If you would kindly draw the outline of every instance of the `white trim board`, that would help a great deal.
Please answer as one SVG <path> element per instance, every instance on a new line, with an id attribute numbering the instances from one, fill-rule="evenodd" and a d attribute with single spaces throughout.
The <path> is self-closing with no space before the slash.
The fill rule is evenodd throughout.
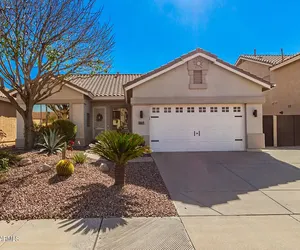
<path id="1" fill-rule="evenodd" d="M 99 101 L 104 100 L 102 101 L 109 100 L 117 100 L 115 101 L 125 100 L 125 97 L 123 96 L 96 96 L 92 98 L 91 97 L 92 101 Z"/>
<path id="2" fill-rule="evenodd" d="M 243 77 L 260 85 L 268 89 L 272 88 L 271 87 L 270 85 L 258 80 L 259 79 L 252 78 L 254 77 L 248 76 L 248 75 L 238 71 L 232 68 L 227 66 L 222 63 L 218 62 L 215 63 L 215 64 L 225 69 L 234 73 Z"/>
<path id="3" fill-rule="evenodd" d="M 93 97 L 89 92 L 83 91 L 79 89 L 74 86 L 71 85 L 67 83 L 66 82 L 63 86 L 63 87 L 65 86 L 78 92 L 88 96 L 91 98 L 93 98 Z M 12 95 L 18 94 L 18 91 L 14 90 L 9 93 Z"/>

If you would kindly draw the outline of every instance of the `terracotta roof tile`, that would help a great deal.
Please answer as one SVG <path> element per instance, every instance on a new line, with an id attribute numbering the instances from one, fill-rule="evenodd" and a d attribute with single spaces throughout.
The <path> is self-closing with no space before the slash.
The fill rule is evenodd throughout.
<path id="1" fill-rule="evenodd" d="M 244 59 L 242 58 L 249 59 L 260 62 L 267 63 L 273 66 L 274 65 L 278 64 L 282 62 L 282 56 L 280 55 L 273 55 L 269 54 L 263 55 L 255 55 L 257 56 L 251 55 L 246 54 L 244 55 L 240 55 L 240 56 L 237 61 L 237 63 L 239 59 Z M 295 55 L 284 55 L 284 61 L 294 56 Z"/>
<path id="2" fill-rule="evenodd" d="M 300 55 L 300 53 L 296 53 L 296 54 L 290 56 L 284 59 L 286 60 L 282 61 L 281 61 L 274 65 L 272 66 L 278 65 L 282 63 L 290 60 Z"/>
<path id="3" fill-rule="evenodd" d="M 99 97 L 124 97 L 124 92 L 123 85 L 126 83 L 131 81 L 141 76 L 141 74 L 100 74 L 98 75 L 78 75 L 71 77 L 68 81 L 84 90 L 88 91 L 93 95 Z"/>

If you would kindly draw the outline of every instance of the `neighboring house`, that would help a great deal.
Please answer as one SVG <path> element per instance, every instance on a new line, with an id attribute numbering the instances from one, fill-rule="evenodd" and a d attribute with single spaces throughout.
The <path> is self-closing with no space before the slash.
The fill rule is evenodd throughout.
<path id="1" fill-rule="evenodd" d="M 6 136 L 4 138 L 0 139 L 0 148 L 4 143 L 5 145 L 15 143 L 16 135 L 16 110 L 5 96 L 0 92 L 0 129 L 4 132 Z"/>
<path id="2" fill-rule="evenodd" d="M 114 129 L 121 124 L 133 132 L 143 136 L 154 152 L 183 151 L 243 151 L 249 149 L 255 149 L 264 148 L 265 143 L 262 125 L 262 105 L 265 101 L 264 90 L 270 89 L 270 82 L 238 68 L 219 59 L 214 55 L 201 49 L 196 49 L 155 70 L 143 75 L 131 74 L 126 74 L 83 76 L 79 79 L 71 78 L 61 91 L 44 101 L 43 104 L 66 103 L 70 105 L 70 119 L 78 126 L 77 143 L 81 145 L 86 145 L 92 141 L 95 136 L 105 130 Z M 23 135 L 23 122 L 18 115 L 18 130 L 17 146 L 22 146 L 24 142 Z"/>
<path id="3" fill-rule="evenodd" d="M 264 132 L 266 136 L 266 146 L 300 146 L 300 69 L 300 54 L 294 55 L 241 55 L 236 62 L 236 66 L 244 70 L 270 81 L 275 87 L 266 92 L 266 102 L 263 106 L 263 116 Z"/>
<path id="4" fill-rule="evenodd" d="M 36 112 L 34 111 L 32 115 L 32 117 L 34 124 L 39 125 L 41 125 L 46 124 L 47 118 L 47 112 Z"/>

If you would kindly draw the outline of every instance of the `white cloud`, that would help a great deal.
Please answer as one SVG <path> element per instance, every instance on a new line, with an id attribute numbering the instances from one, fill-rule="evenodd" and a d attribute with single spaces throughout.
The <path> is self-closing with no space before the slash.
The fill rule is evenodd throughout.
<path id="1" fill-rule="evenodd" d="M 174 18 L 175 20 L 185 24 L 191 24 L 197 27 L 200 25 L 205 25 L 207 22 L 211 13 L 211 11 L 220 6 L 221 6 L 224 0 L 155 0 L 158 5 L 163 12 L 168 16 Z"/>

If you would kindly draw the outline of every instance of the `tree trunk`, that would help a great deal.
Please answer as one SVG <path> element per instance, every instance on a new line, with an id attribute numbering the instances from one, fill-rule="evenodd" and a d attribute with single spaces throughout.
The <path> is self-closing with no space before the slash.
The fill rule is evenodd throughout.
<path id="1" fill-rule="evenodd" d="M 32 118 L 33 106 L 31 107 L 26 107 L 25 115 L 24 120 L 24 137 L 25 141 L 24 146 L 25 150 L 30 150 L 33 148 L 34 142 L 34 131 L 33 122 Z"/>
<path id="2" fill-rule="evenodd" d="M 125 182 L 125 166 L 120 165 L 116 165 L 115 168 L 115 181 L 114 185 L 120 186 L 124 186 Z"/>

